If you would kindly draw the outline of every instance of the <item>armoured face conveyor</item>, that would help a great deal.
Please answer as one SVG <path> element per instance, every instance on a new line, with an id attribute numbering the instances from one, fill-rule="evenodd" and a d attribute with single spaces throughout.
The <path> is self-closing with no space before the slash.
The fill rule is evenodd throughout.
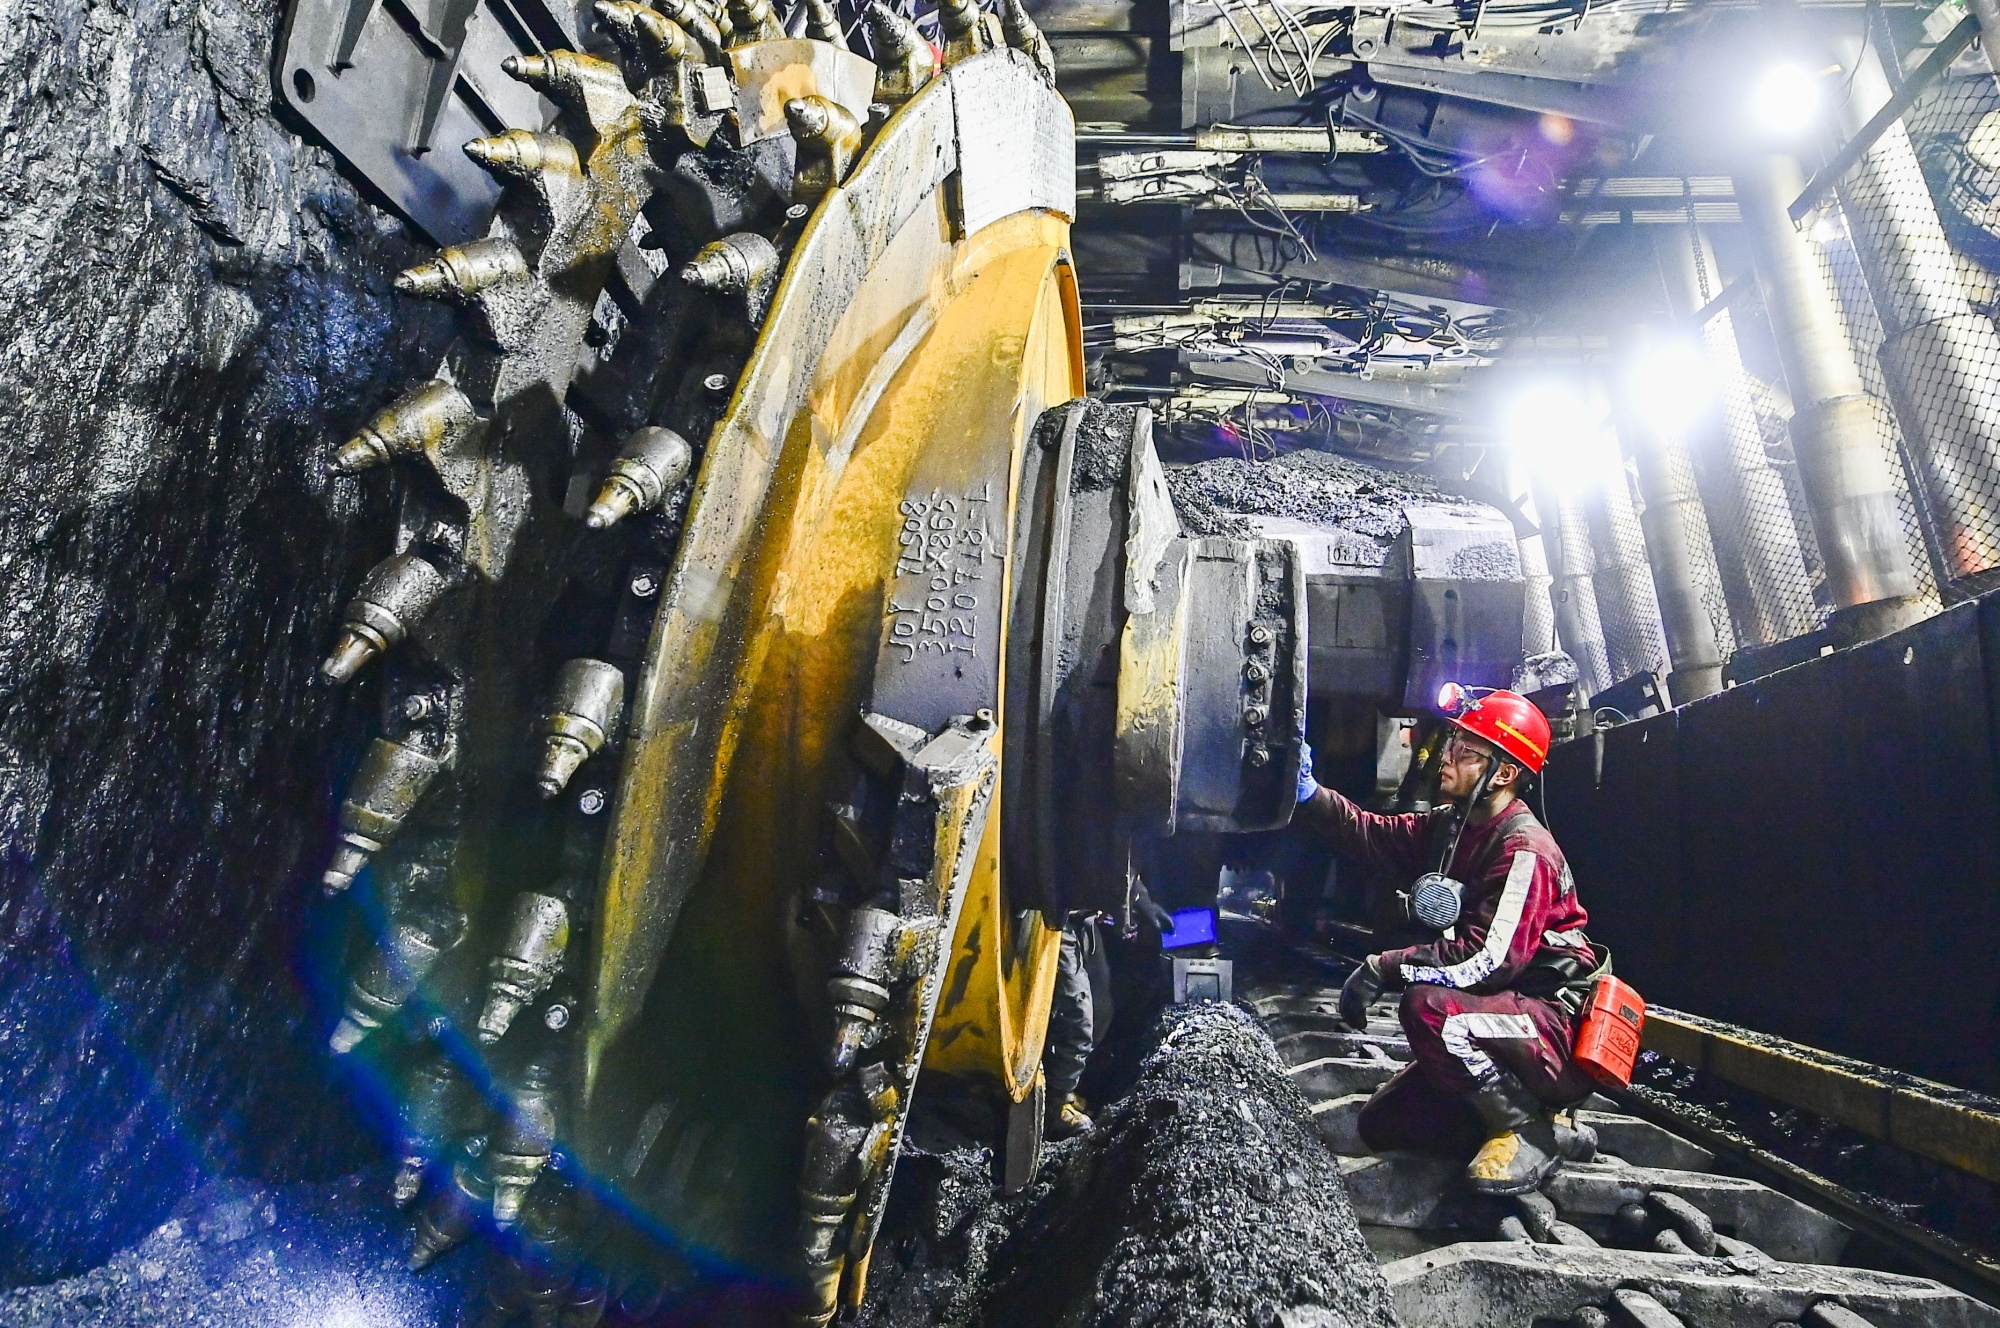
<path id="1" fill-rule="evenodd" d="M 417 1204 L 414 1264 L 432 1262 L 485 1224 L 511 1228 L 507 1284 L 589 1309 L 619 1298 L 641 1314 L 705 1252 L 793 1288 L 800 1318 L 821 1323 L 861 1296 L 914 1088 L 983 1109 L 1014 1184 L 1033 1174 L 1043 1113 L 1039 1066 L 1064 912 L 1125 909 L 1136 865 L 1171 838 L 1281 827 L 1292 807 L 1308 698 L 1362 710 L 1407 708 L 1444 678 L 1504 683 L 1520 651 L 1521 583 L 1504 519 L 1427 493 L 1383 513 L 1365 469 L 1295 458 L 1263 469 L 1285 492 L 1346 488 L 1352 510 L 1233 502 L 1202 468 L 1169 475 L 1144 411 L 1083 402 L 1080 325 L 1065 239 L 1074 196 L 1073 127 L 1026 11 L 944 7 L 944 64 L 908 20 L 878 4 L 867 13 L 875 66 L 813 8 L 806 38 L 785 37 L 764 3 L 602 4 L 597 10 L 623 64 L 563 51 L 508 59 L 505 70 L 560 105 L 559 133 L 508 132 L 467 149 L 504 187 L 492 232 L 410 271 L 401 286 L 460 308 L 464 333 L 429 378 L 338 450 L 338 470 L 394 476 L 397 547 L 362 583 L 322 672 L 331 685 L 370 674 L 384 717 L 343 809 L 325 885 L 366 895 L 375 933 L 359 954 L 335 1046 L 402 1085 L 397 1200 Z M 638 221 L 668 264 L 631 264 Z"/>

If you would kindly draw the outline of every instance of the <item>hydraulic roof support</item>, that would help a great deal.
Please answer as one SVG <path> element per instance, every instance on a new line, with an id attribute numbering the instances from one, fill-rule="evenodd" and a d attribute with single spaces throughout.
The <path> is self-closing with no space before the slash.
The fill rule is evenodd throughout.
<path id="1" fill-rule="evenodd" d="M 1917 473 L 1915 481 L 1939 533 L 1940 577 L 1956 583 L 2000 567 L 2000 405 L 1990 387 L 2000 368 L 2000 335 L 1989 316 L 1974 310 L 1965 290 L 1927 182 L 1903 123 L 1890 124 L 1836 185 L 1867 285 L 1884 329 L 1879 361 Z M 1849 41 L 1838 52 L 1854 72 L 1852 92 L 1843 113 L 1852 122 L 1893 101 L 1876 53 Z"/>
<path id="2" fill-rule="evenodd" d="M 1916 612 L 1917 586 L 1896 510 L 1896 488 L 1883 447 L 1872 399 L 1865 392 L 1849 341 L 1828 291 L 1786 208 L 1804 184 L 1796 159 L 1773 152 L 1750 164 L 1737 178 L 1748 233 L 1757 251 L 1758 273 L 1795 408 L 1791 429 L 1795 456 L 1835 607 L 1830 625 L 1844 644 L 1873 639 L 1906 624 Z"/>
<path id="3" fill-rule="evenodd" d="M 1789 638 L 1813 628 L 1810 584 L 1783 485 L 1765 453 L 1736 339 L 1732 312 L 1724 308 L 1698 325 L 1717 383 L 1717 408 L 1690 446 L 1725 597 L 1739 645 L 1762 644 Z M 1699 233 L 1691 226 L 1656 232 L 1655 253 L 1670 300 L 1677 310 L 1706 310 L 1717 278 L 1713 257 Z"/>
<path id="4" fill-rule="evenodd" d="M 1578 503 L 1557 492 L 1545 478 L 1537 478 L 1534 489 L 1535 508 L 1542 531 L 1543 552 L 1552 578 L 1556 634 L 1562 648 L 1575 659 L 1585 696 L 1601 692 L 1617 680 L 1611 670 L 1593 575 L 1594 559 L 1587 522 Z"/>
<path id="5" fill-rule="evenodd" d="M 1523 630 L 1523 654 L 1529 656 L 1539 655 L 1559 649 L 1558 629 L 1554 608 L 1554 588 L 1547 549 L 1555 540 L 1548 522 L 1536 512 L 1533 519 L 1540 528 L 1531 534 L 1520 534 L 1517 540 L 1526 587 L 1526 601 Z M 1520 496 L 1529 489 L 1526 467 L 1516 462 L 1510 479 L 1509 492 Z M 1530 494 L 1525 501 L 1532 511 L 1535 502 Z"/>
<path id="6" fill-rule="evenodd" d="M 1619 420 L 1619 434 L 1634 461 L 1645 510 L 1639 519 L 1643 529 L 1645 562 L 1649 566 L 1672 668 L 1667 689 L 1678 704 L 1720 691 L 1722 659 L 1716 629 L 1701 598 L 1697 577 L 1697 561 L 1713 561 L 1707 528 L 1685 443 L 1675 434 L 1644 421 Z"/>
<path id="7" fill-rule="evenodd" d="M 1606 433 L 1592 440 L 1597 462 L 1581 504 L 1595 558 L 1594 584 L 1613 682 L 1644 672 L 1667 673 L 1670 657 L 1647 548 L 1615 441 Z"/>

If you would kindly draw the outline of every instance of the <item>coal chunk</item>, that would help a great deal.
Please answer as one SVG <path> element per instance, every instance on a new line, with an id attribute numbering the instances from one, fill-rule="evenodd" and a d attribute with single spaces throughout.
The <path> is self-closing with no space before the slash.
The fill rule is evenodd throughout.
<path id="1" fill-rule="evenodd" d="M 239 1179 L 213 1180 L 175 1205 L 165 1221 L 100 1266 L 61 1281 L 0 1293 L 0 1322 L 11 1328 L 175 1328 L 196 1323 L 215 1328 L 258 1328 L 294 1324 L 370 1324 L 410 1328 L 453 1322 L 459 1305 L 471 1300 L 480 1264 L 469 1256 L 450 1257 L 421 1278 L 405 1268 L 406 1222 L 385 1203 L 387 1176 L 378 1171 L 329 1182 L 267 1187 Z"/>
<path id="2" fill-rule="evenodd" d="M 1167 482 L 1185 530 L 1191 535 L 1245 539 L 1255 533 L 1245 516 L 1286 517 L 1326 528 L 1352 531 L 1379 539 L 1395 539 L 1407 525 L 1402 509 L 1411 503 L 1472 506 L 1471 501 L 1445 492 L 1426 475 L 1395 471 L 1321 451 L 1298 451 L 1258 462 L 1228 457 L 1167 469 Z"/>
<path id="3" fill-rule="evenodd" d="M 1046 1150 L 1040 1176 L 1020 1196 L 997 1197 L 990 1154 L 976 1149 L 904 1156 L 887 1228 L 876 1247 L 861 1323 L 876 1328 L 1072 1325 L 1081 1328 L 1241 1328 L 1306 1313 L 1311 1323 L 1360 1327 L 1395 1323 L 1383 1280 L 1359 1230 L 1332 1157 L 1313 1132 L 1307 1101 L 1286 1075 L 1269 1037 L 1245 1012 L 1229 1005 L 1173 1007 L 1160 1016 L 1133 1089 L 1097 1112 L 1095 1130 Z"/>

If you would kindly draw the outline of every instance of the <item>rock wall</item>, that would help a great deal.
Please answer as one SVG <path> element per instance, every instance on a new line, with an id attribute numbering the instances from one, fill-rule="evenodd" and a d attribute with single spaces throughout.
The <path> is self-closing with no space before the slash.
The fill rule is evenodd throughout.
<path id="1" fill-rule="evenodd" d="M 338 932 L 315 886 L 342 774 L 365 726 L 369 696 L 329 693 L 308 682 L 346 592 L 387 540 L 387 490 L 327 479 L 328 448 L 434 359 L 451 330 L 443 314 L 391 295 L 392 274 L 427 252 L 273 116 L 268 67 L 280 13 L 274 0 L 24 0 L 0 29 L 0 508 L 0 1283 L 44 1280 L 96 1263 L 154 1225 L 206 1177 L 253 1173 L 275 1181 L 348 1169 L 367 1154 L 359 1115 L 321 1059 L 311 989 L 325 971 L 304 940 Z"/>

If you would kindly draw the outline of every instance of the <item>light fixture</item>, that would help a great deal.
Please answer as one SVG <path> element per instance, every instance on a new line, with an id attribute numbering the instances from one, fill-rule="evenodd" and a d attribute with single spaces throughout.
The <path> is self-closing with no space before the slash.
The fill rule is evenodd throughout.
<path id="1" fill-rule="evenodd" d="M 1807 231 L 1809 238 L 1815 243 L 1823 247 L 1828 247 L 1837 244 L 1847 237 L 1843 219 L 1838 210 L 1830 207 L 1818 211 Z"/>
<path id="2" fill-rule="evenodd" d="M 1597 431 L 1589 402 L 1581 386 L 1558 379 L 1547 379 L 1522 385 L 1502 409 L 1502 432 L 1505 442 L 1541 480 L 1569 494 L 1587 487 L 1596 478 L 1592 441 Z"/>
<path id="3" fill-rule="evenodd" d="M 1800 64 L 1785 62 L 1767 68 L 1757 80 L 1752 90 L 1751 109 L 1756 124 L 1767 134 L 1784 139 L 1794 138 L 1812 125 L 1820 115 L 1824 97 L 1820 78 L 1815 72 Z"/>
<path id="4" fill-rule="evenodd" d="M 1689 337 L 1675 337 L 1650 344 L 1628 364 L 1623 383 L 1627 406 L 1643 426 L 1671 436 L 1682 437 L 1711 411 L 1717 395 L 1712 367 L 1704 350 Z"/>

